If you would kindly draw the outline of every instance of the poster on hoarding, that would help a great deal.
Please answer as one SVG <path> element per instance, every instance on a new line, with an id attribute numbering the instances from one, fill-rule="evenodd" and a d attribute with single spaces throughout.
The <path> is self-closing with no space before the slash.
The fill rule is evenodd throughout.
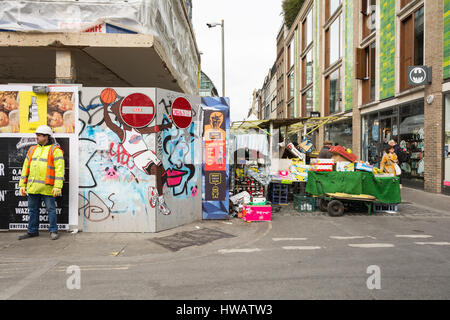
<path id="1" fill-rule="evenodd" d="M 4 91 L 0 90 L 0 133 L 19 133 L 19 117 L 19 91 Z"/>
<path id="2" fill-rule="evenodd" d="M 22 91 L 19 95 L 19 106 L 20 128 L 20 133 L 34 133 L 38 127 L 47 124 L 47 94 L 37 94 L 30 92 Z"/>
<path id="3" fill-rule="evenodd" d="M 23 162 L 30 145 L 36 144 L 35 129 L 41 125 L 48 125 L 53 129 L 55 139 L 61 146 L 65 154 L 66 171 L 62 197 L 56 197 L 59 228 L 63 230 L 71 226 L 78 226 L 78 167 L 79 159 L 78 146 L 79 142 L 77 132 L 79 132 L 78 109 L 79 91 L 80 85 L 34 84 L 10 84 L 8 85 L 0 85 L 0 148 L 1 152 L 0 157 L 0 208 L 5 209 L 0 211 L 0 229 L 7 229 L 18 230 L 27 228 L 28 218 L 28 210 L 27 197 L 21 196 L 18 188 Z M 48 217 L 44 207 L 40 218 L 41 228 L 48 228 Z M 34 92 L 35 87 L 39 87 L 39 92 Z M 72 167 L 69 171 L 69 163 Z"/>
<path id="4" fill-rule="evenodd" d="M 78 105 L 78 97 L 76 88 L 72 87 L 61 87 L 49 86 L 49 91 L 47 94 L 43 93 L 34 93 L 29 86 L 0 86 L 0 133 L 34 133 L 37 128 L 42 125 L 49 125 L 55 133 L 75 133 L 76 108 Z"/>
<path id="5" fill-rule="evenodd" d="M 229 172 L 227 145 L 229 122 L 229 100 L 225 98 L 205 97 L 201 99 L 204 108 L 203 119 L 203 136 L 204 150 L 203 161 L 203 187 L 203 219 L 227 219 L 229 206 L 228 202 L 229 192 L 228 186 Z"/>
<path id="6" fill-rule="evenodd" d="M 27 196 L 21 196 L 19 189 L 19 183 L 22 172 L 22 167 L 29 147 L 36 144 L 36 139 L 33 137 L 0 137 L 0 170 L 0 206 L 2 209 L 0 212 L 0 229 L 21 230 L 26 230 L 28 225 L 28 202 Z M 56 197 L 57 209 L 57 222 L 59 230 L 67 230 L 69 225 L 69 189 L 68 182 L 70 161 L 69 144 L 69 138 L 56 138 L 57 144 L 61 147 L 64 152 L 65 168 L 65 179 L 62 191 L 62 197 Z M 40 221 L 39 229 L 44 230 L 48 229 L 48 215 L 45 209 L 45 205 L 41 205 L 39 221 Z"/>

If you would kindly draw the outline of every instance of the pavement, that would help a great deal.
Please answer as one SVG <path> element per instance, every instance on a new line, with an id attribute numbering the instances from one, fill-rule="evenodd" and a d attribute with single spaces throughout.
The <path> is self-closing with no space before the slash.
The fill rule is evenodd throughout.
<path id="1" fill-rule="evenodd" d="M 353 212 L 334 218 L 322 212 L 296 212 L 291 205 L 283 206 L 281 211 L 273 214 L 271 222 L 258 222 L 248 223 L 236 218 L 224 221 L 199 221 L 158 233 L 73 233 L 61 232 L 58 240 L 51 240 L 48 232 L 41 232 L 39 237 L 20 241 L 16 239 L 22 232 L 0 232 L 0 299 L 224 299 L 339 299 L 414 298 L 431 299 L 450 298 L 450 237 L 447 232 L 450 227 L 450 197 L 404 188 L 398 213 L 381 213 L 369 215 L 365 212 Z M 365 283 L 367 277 L 366 268 L 371 264 L 383 266 L 383 274 L 387 275 L 381 292 L 367 291 Z M 80 266 L 83 273 L 83 289 L 80 293 L 66 289 L 69 266 Z"/>
<path id="2" fill-rule="evenodd" d="M 198 239 L 190 240 L 186 247 L 202 245 L 203 250 L 241 246 L 259 237 L 266 225 L 259 223 L 246 223 L 242 219 L 232 218 L 228 220 L 210 220 L 198 221 L 169 230 L 156 233 L 95 233 L 79 232 L 75 234 L 61 231 L 59 240 L 51 240 L 48 231 L 41 231 L 39 237 L 18 241 L 17 237 L 25 231 L 12 231 L 0 232 L 0 259 L 13 259 L 18 258 L 22 259 L 59 258 L 71 257 L 78 259 L 84 257 L 120 257 L 162 255 L 175 252 L 167 248 L 171 245 L 161 246 L 162 240 L 158 244 L 158 239 L 174 236 L 174 242 L 187 241 L 182 238 L 184 232 L 207 229 L 214 230 L 230 235 L 230 237 L 224 237 L 205 234 L 197 238 L 212 238 L 204 243 Z M 450 215 L 450 196 L 429 193 L 419 190 L 408 188 L 402 188 L 402 204 L 400 204 L 398 213 L 379 213 L 373 215 L 382 216 L 420 216 L 424 217 Z M 327 216 L 325 212 L 298 212 L 290 205 L 282 206 L 281 212 L 273 213 L 273 217 L 292 216 Z M 346 216 L 367 216 L 367 212 L 348 212 Z"/>

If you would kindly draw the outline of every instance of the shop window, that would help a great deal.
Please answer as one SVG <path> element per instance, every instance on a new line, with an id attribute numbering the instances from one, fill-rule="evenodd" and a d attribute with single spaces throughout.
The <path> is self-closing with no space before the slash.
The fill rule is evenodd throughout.
<path id="1" fill-rule="evenodd" d="M 305 87 L 311 83 L 312 83 L 313 77 L 313 52 L 311 48 L 302 60 L 302 87 Z"/>
<path id="2" fill-rule="evenodd" d="M 408 156 L 406 161 L 401 164 L 402 171 L 404 177 L 415 179 L 423 179 L 424 171 L 424 103 L 423 100 L 412 104 L 405 105 L 400 108 L 399 140 L 399 146 L 405 149 Z"/>
<path id="3" fill-rule="evenodd" d="M 342 26 L 341 19 L 342 21 L 341 15 L 335 19 L 330 26 L 325 32 L 325 55 L 326 67 L 330 66 L 341 58 L 343 49 L 342 46 Z"/>
<path id="4" fill-rule="evenodd" d="M 341 121 L 332 124 L 325 127 L 325 139 L 331 141 L 335 145 L 340 145 L 346 148 L 352 148 L 352 121 L 350 118 L 349 120 Z"/>
<path id="5" fill-rule="evenodd" d="M 337 69 L 328 76 L 326 77 L 325 82 L 325 115 L 333 114 L 340 112 L 340 100 L 341 96 L 340 89 L 340 69 Z"/>
<path id="6" fill-rule="evenodd" d="M 450 190 L 450 94 L 445 95 L 445 118 L 444 141 L 444 171 L 445 169 L 444 176 L 444 188 Z"/>
<path id="7" fill-rule="evenodd" d="M 423 65 L 424 43 L 424 7 L 421 7 L 406 18 L 401 23 L 400 38 L 400 87 L 401 91 L 411 88 L 409 87 L 407 79 L 407 74 L 408 66 L 417 65 Z"/>
<path id="8" fill-rule="evenodd" d="M 305 19 L 302 24 L 302 50 L 305 50 L 313 40 L 313 21 L 312 8 L 308 13 Z"/>
<path id="9" fill-rule="evenodd" d="M 343 0 L 325 0 L 325 20 L 328 20 L 336 11 L 339 7 L 342 1 Z"/>

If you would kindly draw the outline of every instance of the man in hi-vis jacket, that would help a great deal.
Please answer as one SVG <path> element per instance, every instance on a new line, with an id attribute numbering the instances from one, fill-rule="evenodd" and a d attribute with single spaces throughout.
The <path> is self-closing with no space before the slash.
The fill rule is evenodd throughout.
<path id="1" fill-rule="evenodd" d="M 28 151 L 23 165 L 21 178 L 19 184 L 20 192 L 23 196 L 28 195 L 29 220 L 27 233 L 19 237 L 19 240 L 35 237 L 39 235 L 39 218 L 40 204 L 44 201 L 49 220 L 49 228 L 51 239 L 54 240 L 58 239 L 58 233 L 55 196 L 61 196 L 61 190 L 63 186 L 65 161 L 64 163 L 63 152 L 60 147 L 54 144 L 53 132 L 51 128 L 44 125 L 36 129 L 36 135 L 37 145 L 31 146 Z"/>

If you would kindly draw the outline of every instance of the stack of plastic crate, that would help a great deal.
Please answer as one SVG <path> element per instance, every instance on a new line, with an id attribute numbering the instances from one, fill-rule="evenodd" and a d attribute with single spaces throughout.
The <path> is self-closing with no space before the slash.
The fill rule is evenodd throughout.
<path id="1" fill-rule="evenodd" d="M 304 194 L 298 194 L 294 195 L 294 209 L 295 209 L 299 212 L 312 212 L 316 211 L 317 205 L 317 199 Z"/>
<path id="2" fill-rule="evenodd" d="M 288 203 L 289 185 L 285 184 L 278 183 L 274 183 L 272 187 L 272 203 L 275 204 L 286 204 Z"/>

